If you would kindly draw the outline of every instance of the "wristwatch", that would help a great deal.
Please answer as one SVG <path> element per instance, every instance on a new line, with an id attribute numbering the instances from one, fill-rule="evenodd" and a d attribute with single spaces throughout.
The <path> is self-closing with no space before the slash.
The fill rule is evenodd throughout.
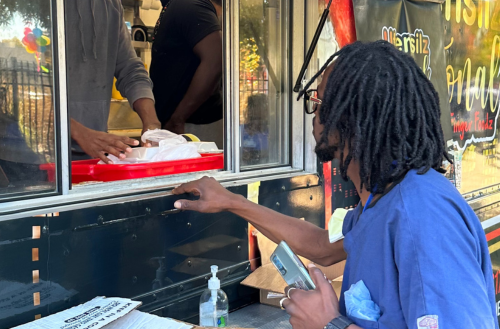
<path id="1" fill-rule="evenodd" d="M 352 324 L 354 324 L 354 322 L 350 320 L 350 319 L 342 315 L 334 319 L 325 326 L 324 329 L 345 329 L 351 325 Z"/>

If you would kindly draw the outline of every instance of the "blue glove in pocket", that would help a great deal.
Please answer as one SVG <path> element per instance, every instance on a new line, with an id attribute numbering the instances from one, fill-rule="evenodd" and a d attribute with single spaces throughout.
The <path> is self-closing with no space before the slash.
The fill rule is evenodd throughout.
<path id="1" fill-rule="evenodd" d="M 370 321 L 377 321 L 380 317 L 380 310 L 379 306 L 372 301 L 369 291 L 362 280 L 355 284 L 351 285 L 350 289 L 344 293 L 344 296 L 347 313 L 347 316 Z"/>

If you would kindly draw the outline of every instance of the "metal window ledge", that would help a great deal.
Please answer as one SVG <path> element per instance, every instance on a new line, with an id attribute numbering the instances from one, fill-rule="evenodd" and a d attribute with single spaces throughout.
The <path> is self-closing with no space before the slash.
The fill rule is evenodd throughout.
<path id="1" fill-rule="evenodd" d="M 171 195 L 171 191 L 175 186 L 207 176 L 213 177 L 226 187 L 246 185 L 258 181 L 264 181 L 301 176 L 315 173 L 309 173 L 302 170 L 287 167 L 283 168 L 266 169 L 244 173 L 214 172 L 203 172 L 150 178 L 107 183 L 97 183 L 77 187 L 68 194 L 36 199 L 8 202 L 1 204 L 0 209 L 0 221 L 10 220 L 23 217 L 40 215 L 42 210 L 45 213 L 52 213 L 98 206 L 135 201 Z"/>

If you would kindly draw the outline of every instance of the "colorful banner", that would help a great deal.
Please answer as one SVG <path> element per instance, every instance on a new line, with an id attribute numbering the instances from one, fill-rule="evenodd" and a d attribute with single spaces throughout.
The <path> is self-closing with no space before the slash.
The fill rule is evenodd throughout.
<path id="1" fill-rule="evenodd" d="M 401 0 L 397 1 L 375 0 L 354 0 L 354 13 L 357 37 L 358 41 L 366 41 L 385 40 L 391 43 L 398 49 L 411 55 L 427 77 L 431 80 L 439 95 L 441 107 L 441 123 L 446 141 L 452 140 L 452 130 L 450 122 L 450 109 L 448 101 L 446 70 L 443 29 L 444 25 L 441 12 L 441 4 L 436 1 L 413 1 Z"/>

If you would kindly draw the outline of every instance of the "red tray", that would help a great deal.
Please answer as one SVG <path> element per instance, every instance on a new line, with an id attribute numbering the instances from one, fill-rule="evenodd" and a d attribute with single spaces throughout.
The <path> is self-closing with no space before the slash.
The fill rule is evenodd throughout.
<path id="1" fill-rule="evenodd" d="M 148 163 L 126 164 L 120 164 L 98 165 L 99 159 L 76 161 L 72 161 L 72 183 L 75 184 L 91 181 L 100 181 L 104 182 L 142 178 L 177 174 L 202 171 L 222 169 L 224 165 L 223 154 L 202 154 L 201 158 L 183 160 Z M 42 164 L 39 169 L 47 171 L 49 181 L 55 181 L 55 164 Z"/>

